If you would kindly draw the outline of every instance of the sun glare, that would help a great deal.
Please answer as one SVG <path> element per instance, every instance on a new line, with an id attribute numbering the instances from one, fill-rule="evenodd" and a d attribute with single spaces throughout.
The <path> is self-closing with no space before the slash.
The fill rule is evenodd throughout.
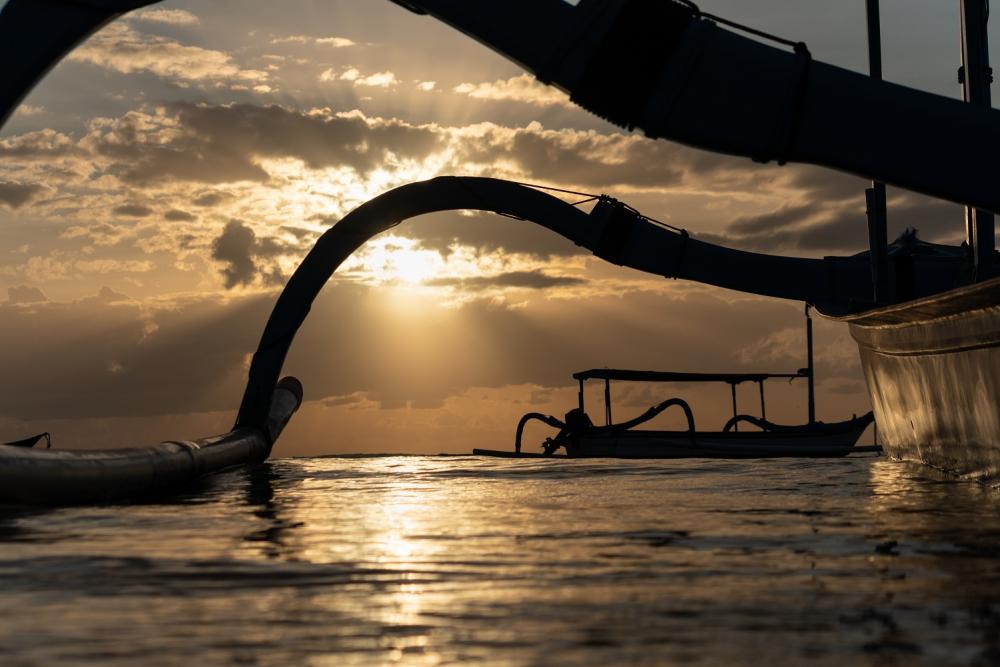
<path id="1" fill-rule="evenodd" d="M 445 272 L 445 261 L 437 251 L 421 248 L 417 240 L 391 235 L 372 241 L 359 258 L 359 265 L 351 268 L 377 283 L 416 287 Z"/>

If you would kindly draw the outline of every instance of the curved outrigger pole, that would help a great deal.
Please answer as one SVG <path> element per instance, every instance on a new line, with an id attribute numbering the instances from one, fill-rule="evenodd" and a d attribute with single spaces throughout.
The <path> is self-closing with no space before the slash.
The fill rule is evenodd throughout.
<path id="1" fill-rule="evenodd" d="M 267 405 L 294 336 L 308 314 L 313 301 L 339 265 L 370 238 L 412 217 L 445 210 L 476 209 L 534 222 L 592 251 L 595 255 L 610 262 L 668 278 L 680 278 L 751 293 L 817 304 L 829 313 L 842 313 L 871 304 L 870 265 L 865 257 L 811 259 L 773 256 L 730 249 L 693 239 L 686 231 L 667 228 L 611 197 L 601 196 L 590 213 L 530 186 L 498 179 L 475 177 L 442 177 L 397 187 L 359 206 L 324 233 L 290 278 L 267 323 L 250 368 L 248 381 L 236 426 L 257 425 L 266 413 Z M 954 265 L 930 259 L 913 258 L 921 268 L 924 288 L 932 286 L 935 274 L 943 281 L 953 276 Z"/>

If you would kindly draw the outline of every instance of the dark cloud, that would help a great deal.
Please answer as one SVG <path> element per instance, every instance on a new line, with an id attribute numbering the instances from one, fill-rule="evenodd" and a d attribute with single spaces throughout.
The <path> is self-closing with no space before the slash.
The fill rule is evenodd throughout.
<path id="1" fill-rule="evenodd" d="M 816 214 L 816 207 L 811 204 L 800 206 L 783 206 L 774 211 L 760 215 L 740 218 L 731 223 L 728 227 L 728 232 L 735 236 L 748 237 L 771 234 L 788 228 L 801 226 L 803 222 L 808 220 Z"/>
<path id="2" fill-rule="evenodd" d="M 511 131 L 503 127 L 476 137 L 463 138 L 457 161 L 488 165 L 500 163 L 516 164 L 527 178 L 600 189 L 623 184 L 641 187 L 665 187 L 680 184 L 684 176 L 683 164 L 676 159 L 677 145 L 664 142 L 656 142 L 622 134 L 566 133 L 545 130 L 537 125 Z"/>
<path id="3" fill-rule="evenodd" d="M 516 271 L 503 273 L 492 276 L 477 276 L 466 278 L 441 278 L 427 281 L 430 286 L 452 286 L 468 291 L 477 291 L 495 287 L 504 287 L 534 289 L 542 289 L 559 286 L 577 285 L 586 284 L 586 280 L 580 278 L 567 276 L 554 276 L 539 270 L 531 271 Z"/>
<path id="4" fill-rule="evenodd" d="M 253 258 L 257 244 L 255 231 L 238 221 L 232 221 L 227 224 L 222 233 L 212 244 L 212 258 L 227 265 L 221 270 L 226 288 L 232 288 L 242 284 L 251 284 L 257 275 L 257 266 Z"/>
<path id="5" fill-rule="evenodd" d="M 795 165 L 788 167 L 788 185 L 794 189 L 803 191 L 810 201 L 826 203 L 850 200 L 857 204 L 864 205 L 864 192 L 866 188 L 871 187 L 871 182 L 851 175 L 809 165 Z"/>
<path id="6" fill-rule="evenodd" d="M 30 201 L 43 191 L 43 186 L 36 184 L 29 184 L 14 182 L 0 180 L 0 204 L 3 204 L 13 209 L 17 209 Z"/>
<path id="7" fill-rule="evenodd" d="M 106 305 L 129 301 L 132 300 L 127 295 L 116 291 L 107 286 L 102 286 L 96 295 L 82 299 L 78 303 L 85 305 Z"/>
<path id="8" fill-rule="evenodd" d="M 116 215 L 130 217 L 148 217 L 153 213 L 153 209 L 143 205 L 135 204 L 125 204 L 114 207 L 112 211 Z"/>
<path id="9" fill-rule="evenodd" d="M 212 258 L 226 265 L 221 269 L 226 289 L 231 289 L 239 285 L 250 285 L 259 277 L 267 284 L 283 284 L 284 277 L 277 266 L 263 266 L 258 260 L 276 257 L 296 249 L 274 238 L 258 237 L 252 228 L 237 220 L 228 222 L 221 235 L 212 242 Z"/>
<path id="10" fill-rule="evenodd" d="M 220 192 L 208 192 L 197 197 L 192 201 L 193 205 L 200 207 L 213 207 L 225 200 L 230 198 L 231 194 Z"/>
<path id="11" fill-rule="evenodd" d="M 47 301 L 47 298 L 39 288 L 25 285 L 8 287 L 8 304 L 22 304 L 37 303 Z"/>
<path id="12" fill-rule="evenodd" d="M 367 120 L 359 114 L 339 115 L 298 112 L 281 107 L 244 104 L 214 106 L 179 103 L 170 108 L 176 115 L 177 128 L 165 136 L 147 132 L 145 119 L 132 115 L 124 116 L 89 140 L 95 152 L 118 162 L 114 170 L 126 182 L 145 184 L 165 179 L 211 183 L 267 180 L 268 175 L 255 161 L 262 157 L 288 157 L 300 159 L 310 167 L 348 166 L 364 173 L 382 164 L 390 154 L 405 158 L 424 158 L 441 139 L 434 130 L 410 125 L 400 121 Z"/>
<path id="13" fill-rule="evenodd" d="M 182 222 L 187 221 L 192 221 L 196 220 L 196 216 L 183 210 L 173 209 L 168 211 L 164 214 L 164 218 L 169 221 L 178 221 Z"/>
<path id="14" fill-rule="evenodd" d="M 764 214 L 739 218 L 728 224 L 722 234 L 698 234 L 698 239 L 749 250 L 768 252 L 790 251 L 843 253 L 852 253 L 866 249 L 868 244 L 868 229 L 864 203 L 846 199 L 842 202 L 817 202 L 804 205 L 784 206 Z M 949 202 L 901 191 L 890 191 L 888 211 L 888 234 L 890 242 L 909 227 L 917 229 L 922 240 L 958 244 L 964 236 L 964 216 L 962 207 Z"/>

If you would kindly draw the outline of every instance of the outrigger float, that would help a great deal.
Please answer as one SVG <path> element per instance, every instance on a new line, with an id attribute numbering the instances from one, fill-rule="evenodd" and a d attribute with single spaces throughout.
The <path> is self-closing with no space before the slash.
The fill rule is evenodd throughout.
<path id="1" fill-rule="evenodd" d="M 878 446 L 856 446 L 857 441 L 874 419 L 872 412 L 841 422 L 827 423 L 816 421 L 812 333 L 812 323 L 807 311 L 807 367 L 792 373 L 692 373 L 612 369 L 593 369 L 574 373 L 573 378 L 579 382 L 578 406 L 567 413 L 564 419 L 535 412 L 525 414 L 517 424 L 514 451 L 474 449 L 473 455 L 512 458 L 546 458 L 556 456 L 561 448 L 569 458 L 632 458 L 655 459 L 708 458 L 842 457 L 852 453 L 882 451 Z M 733 415 L 719 431 L 700 431 L 696 429 L 694 414 L 688 403 L 682 398 L 671 398 L 661 402 L 635 418 L 617 423 L 612 420 L 611 381 L 651 383 L 725 383 L 731 386 Z M 770 379 L 807 380 L 808 422 L 801 425 L 783 425 L 770 422 L 766 418 L 765 382 Z M 605 425 L 596 427 L 586 411 L 584 386 L 587 380 L 604 380 Z M 532 421 L 539 421 L 559 430 L 556 436 L 544 439 L 541 453 L 522 451 L 522 442 L 525 426 Z M 671 407 L 679 407 L 685 415 L 687 429 L 679 431 L 638 429 Z M 737 386 L 744 383 L 756 383 L 759 389 L 760 417 L 738 413 Z M 740 431 L 740 424 L 751 425 L 756 430 Z"/>

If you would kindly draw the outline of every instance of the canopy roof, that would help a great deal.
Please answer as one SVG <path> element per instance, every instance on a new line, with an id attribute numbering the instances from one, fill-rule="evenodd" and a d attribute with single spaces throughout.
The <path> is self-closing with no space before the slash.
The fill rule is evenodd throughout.
<path id="1" fill-rule="evenodd" d="M 613 369 L 592 369 L 574 373 L 573 378 L 581 381 L 591 379 L 618 380 L 642 382 L 723 382 L 733 384 L 738 384 L 744 382 L 761 382 L 770 378 L 786 378 L 791 379 L 808 377 L 808 372 L 804 369 L 794 373 L 690 373 Z"/>

